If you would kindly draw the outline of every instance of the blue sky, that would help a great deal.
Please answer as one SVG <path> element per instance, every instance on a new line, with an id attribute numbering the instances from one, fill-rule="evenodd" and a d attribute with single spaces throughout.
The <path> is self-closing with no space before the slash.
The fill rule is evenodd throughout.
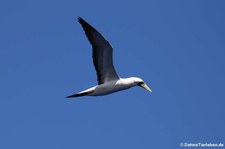
<path id="1" fill-rule="evenodd" d="M 169 1 L 122 1 L 116 0 L 112 1 L 70 0 L 58 1 L 48 0 L 44 1 L 12 0 L 2 0 L 0 4 L 0 16 L 1 20 L 0 27 L 0 66 L 1 70 L 0 77 L 0 148 L 5 149 L 60 149 L 64 148 L 69 149 L 77 148 L 82 149 L 96 148 L 101 149 L 121 149 L 180 148 L 179 143 L 225 143 L 224 128 L 225 124 L 224 111 L 225 100 L 224 88 L 225 80 L 225 18 L 225 2 L 221 0 Z M 71 94 L 93 86 L 97 84 L 95 72 L 92 62 L 91 47 L 81 27 L 77 21 L 78 16 L 82 17 L 104 35 L 114 48 L 114 64 L 121 77 L 139 76 L 152 88 L 153 94 L 138 87 L 106 96 L 98 97 L 85 97 L 74 99 L 66 99 L 65 97 Z"/>

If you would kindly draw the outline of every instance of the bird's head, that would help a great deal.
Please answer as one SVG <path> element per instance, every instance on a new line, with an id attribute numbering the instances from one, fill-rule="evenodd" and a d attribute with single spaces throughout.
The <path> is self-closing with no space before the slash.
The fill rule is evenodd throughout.
<path id="1" fill-rule="evenodd" d="M 142 87 L 147 90 L 151 92 L 153 91 L 144 83 L 144 82 L 141 78 L 133 77 L 132 80 L 133 80 L 135 85 Z"/>

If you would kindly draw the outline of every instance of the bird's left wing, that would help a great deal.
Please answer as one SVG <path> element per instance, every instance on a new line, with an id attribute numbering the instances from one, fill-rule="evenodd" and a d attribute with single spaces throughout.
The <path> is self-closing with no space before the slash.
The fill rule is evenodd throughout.
<path id="1" fill-rule="evenodd" d="M 119 79 L 119 76 L 118 76 L 113 64 L 113 49 L 107 40 L 95 29 L 84 20 L 83 19 L 79 17 L 78 20 L 79 22 L 82 26 L 88 39 L 91 44 L 93 48 L 93 62 L 95 67 L 96 73 L 97 71 L 98 84 L 102 84 L 108 81 L 115 80 Z"/>

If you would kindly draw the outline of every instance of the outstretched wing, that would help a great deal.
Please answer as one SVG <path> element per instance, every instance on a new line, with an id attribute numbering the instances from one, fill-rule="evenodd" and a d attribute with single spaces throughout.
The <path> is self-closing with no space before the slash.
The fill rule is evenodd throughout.
<path id="1" fill-rule="evenodd" d="M 108 81 L 115 80 L 119 79 L 119 76 L 117 74 L 113 64 L 113 49 L 107 40 L 95 29 L 84 20 L 83 19 L 79 17 L 78 20 L 79 22 L 82 26 L 88 39 L 92 46 L 93 50 L 93 61 L 97 74 L 98 84 L 102 84 Z"/>

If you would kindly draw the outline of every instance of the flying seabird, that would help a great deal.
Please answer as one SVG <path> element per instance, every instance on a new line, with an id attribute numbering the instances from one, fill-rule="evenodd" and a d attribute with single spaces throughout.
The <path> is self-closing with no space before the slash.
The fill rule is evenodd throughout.
<path id="1" fill-rule="evenodd" d="M 68 98 L 84 96 L 86 95 L 91 96 L 100 96 L 123 90 L 130 88 L 134 86 L 138 86 L 142 87 L 151 92 L 152 92 L 150 88 L 146 85 L 142 79 L 137 77 L 124 78 L 120 78 L 117 73 L 114 67 L 113 62 L 113 49 L 109 42 L 95 29 L 84 20 L 80 17 L 79 16 L 78 21 L 81 25 L 83 28 L 88 39 L 92 46 L 93 50 L 93 61 L 97 75 L 98 85 L 95 86 L 88 89 L 72 95 L 66 97 Z"/>

